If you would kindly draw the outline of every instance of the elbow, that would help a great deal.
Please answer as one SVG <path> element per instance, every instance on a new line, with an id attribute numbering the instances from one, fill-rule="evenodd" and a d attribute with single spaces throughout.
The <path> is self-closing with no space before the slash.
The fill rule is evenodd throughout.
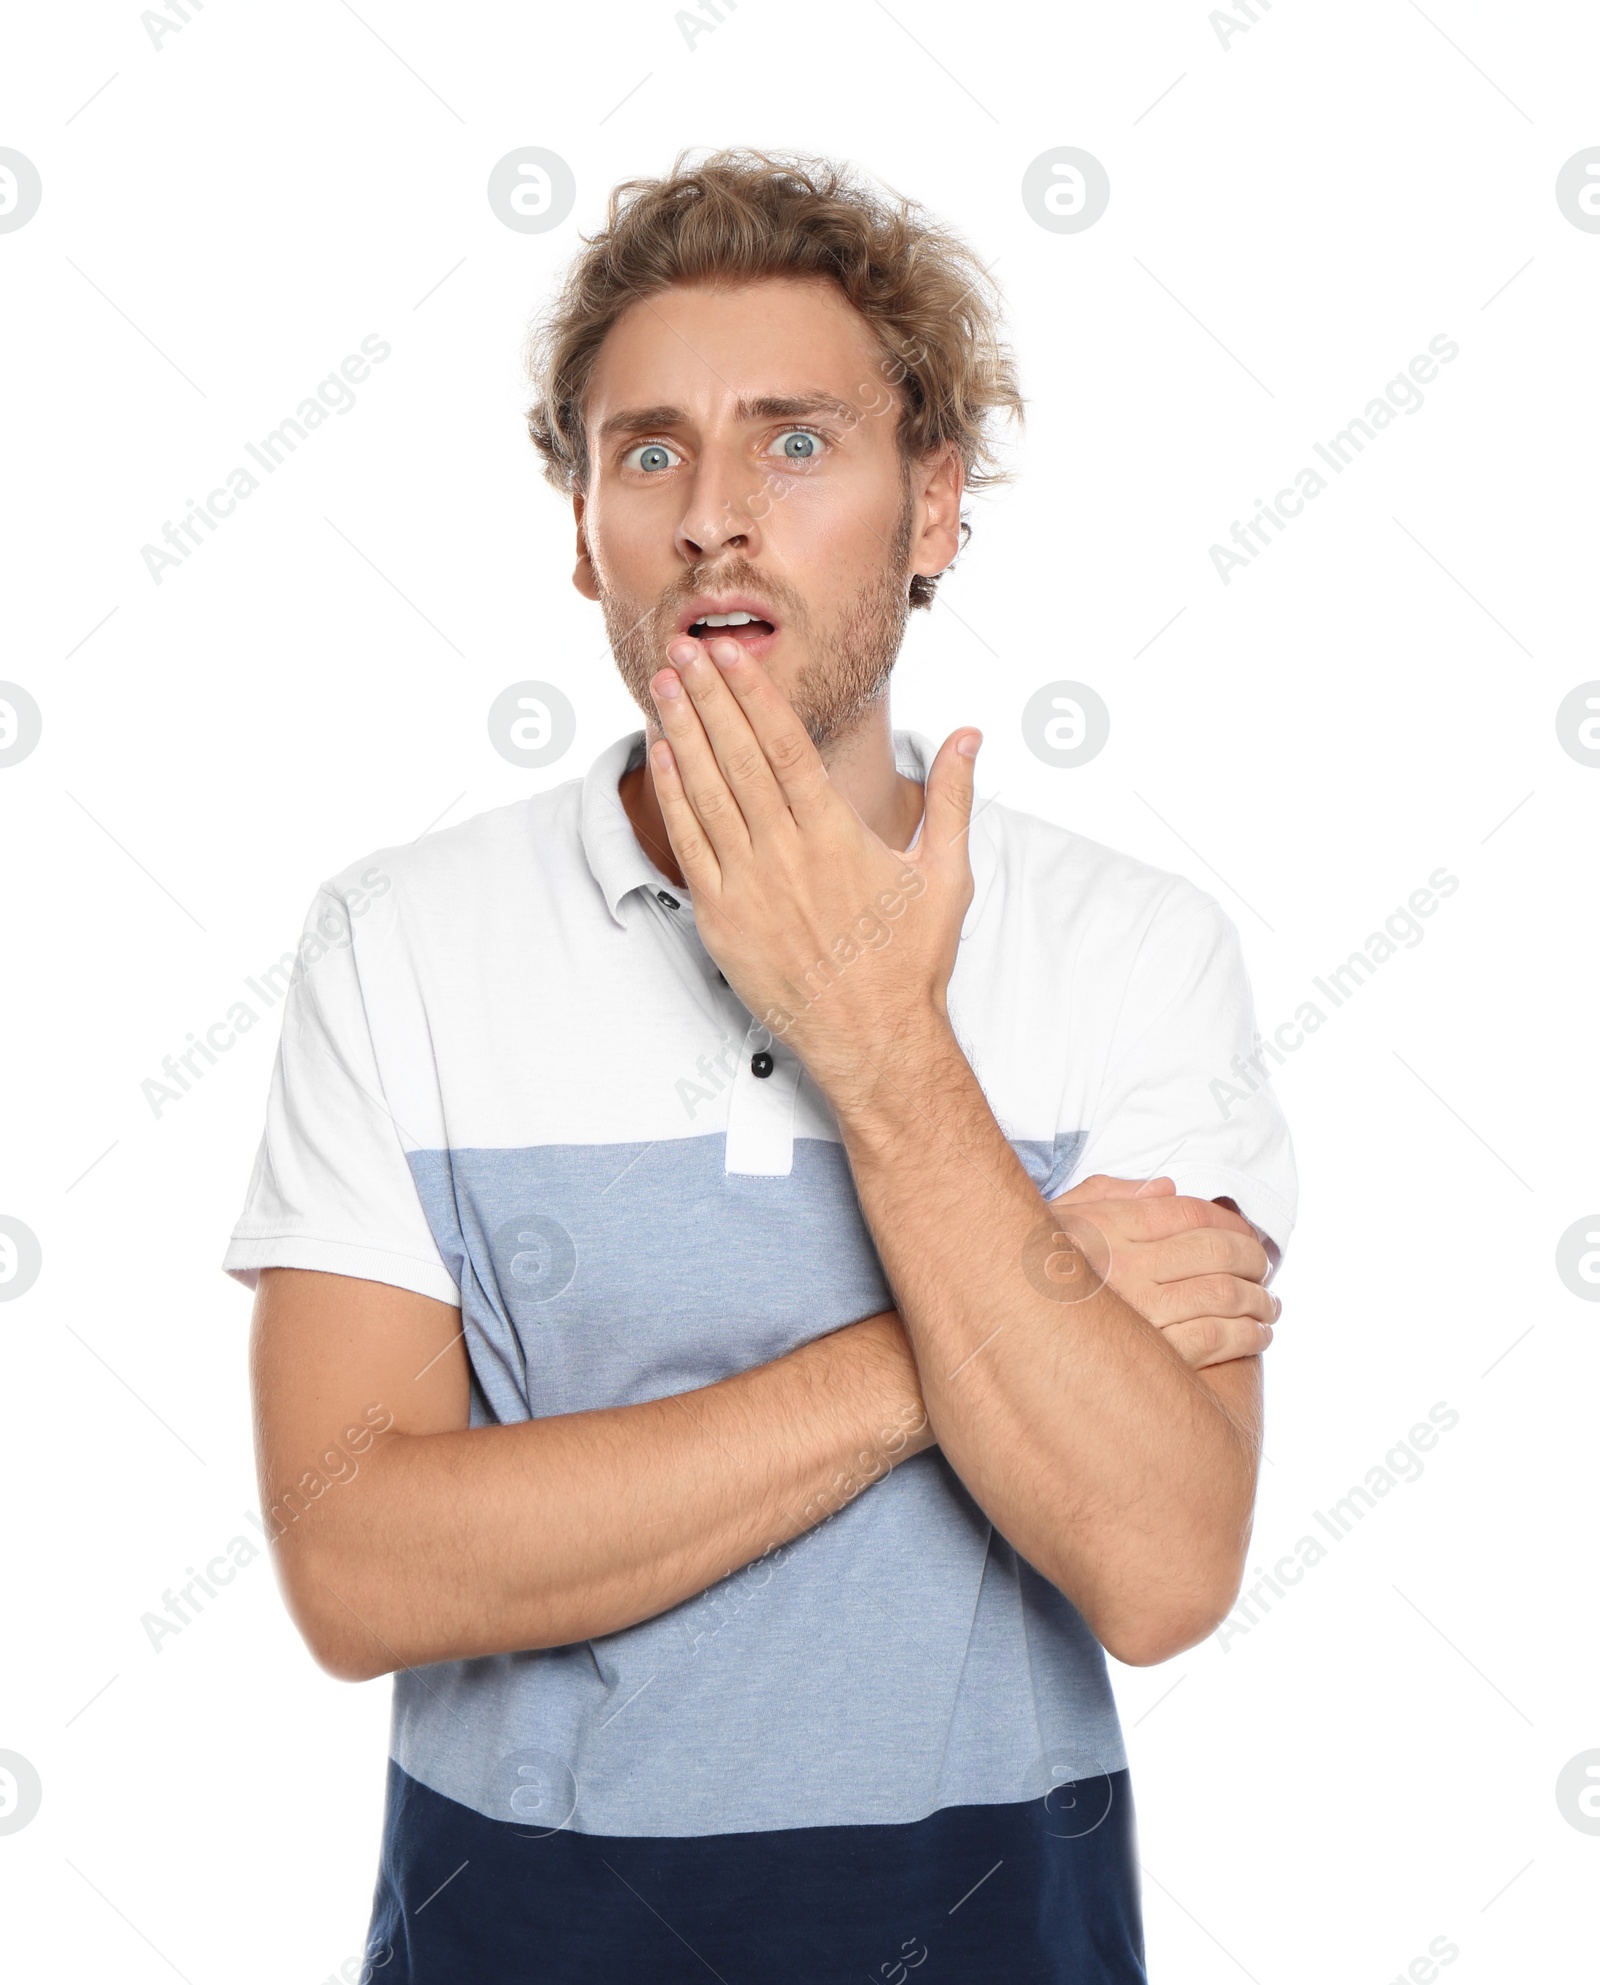
<path id="1" fill-rule="evenodd" d="M 1114 1630 L 1100 1636 L 1105 1651 L 1121 1664 L 1132 1667 L 1146 1667 L 1158 1665 L 1173 1658 L 1207 1637 L 1225 1616 L 1226 1608 L 1213 1614 L 1169 1612 L 1130 1622 L 1118 1622 Z"/>
<path id="2" fill-rule="evenodd" d="M 1093 1625 L 1104 1650 L 1124 1666 L 1141 1667 L 1160 1665 L 1208 1638 L 1226 1619 L 1238 1595 L 1243 1571 L 1242 1563 L 1221 1566 L 1205 1586 L 1170 1595 L 1161 1602 L 1127 1610 Z"/>
<path id="3" fill-rule="evenodd" d="M 1247 1500 L 1204 1523 L 1188 1527 L 1182 1535 L 1170 1537 L 1151 1565 L 1141 1592 L 1122 1591 L 1120 1604 L 1106 1608 L 1103 1621 L 1092 1622 L 1105 1650 L 1125 1666 L 1156 1666 L 1190 1649 L 1214 1633 L 1225 1622 L 1237 1601 L 1245 1573 L 1252 1527 L 1252 1504 Z"/>
<path id="4" fill-rule="evenodd" d="M 293 1576 L 280 1562 L 280 1586 L 287 1610 L 313 1662 L 334 1680 L 353 1683 L 371 1681 L 404 1665 L 400 1657 L 391 1654 L 378 1634 L 364 1624 L 339 1598 L 335 1585 L 322 1575 L 319 1564 L 301 1562 L 293 1567 Z"/>
<path id="5" fill-rule="evenodd" d="M 400 1664 L 392 1660 L 371 1658 L 370 1651 L 371 1642 L 354 1646 L 347 1637 L 342 1639 L 325 1634 L 313 1635 L 302 1633 L 313 1659 L 321 1670 L 335 1680 L 351 1683 L 367 1682 L 394 1671 Z"/>

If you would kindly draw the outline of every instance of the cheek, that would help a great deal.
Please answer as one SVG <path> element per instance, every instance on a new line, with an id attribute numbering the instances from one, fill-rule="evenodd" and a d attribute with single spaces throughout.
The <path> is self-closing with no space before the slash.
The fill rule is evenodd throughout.
<path id="1" fill-rule="evenodd" d="M 901 502 L 898 478 L 855 474 L 796 484 L 782 501 L 776 501 L 761 527 L 769 543 L 815 598 L 818 618 L 830 618 L 882 570 L 894 540 Z"/>
<path id="2" fill-rule="evenodd" d="M 589 506 L 585 523 L 592 564 L 603 589 L 627 598 L 646 599 L 660 592 L 674 574 L 674 522 L 658 498 L 655 503 L 599 500 Z"/>

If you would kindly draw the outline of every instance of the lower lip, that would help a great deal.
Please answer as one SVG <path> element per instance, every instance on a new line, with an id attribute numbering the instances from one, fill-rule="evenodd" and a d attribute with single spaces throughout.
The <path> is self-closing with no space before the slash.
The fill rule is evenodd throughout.
<path id="1" fill-rule="evenodd" d="M 734 639 L 748 655 L 758 658 L 765 655 L 778 637 L 780 630 L 775 628 L 765 631 L 757 630 L 752 624 L 709 629 L 699 636 L 691 634 L 691 638 L 700 639 L 708 646 L 712 641 L 722 638 Z"/>

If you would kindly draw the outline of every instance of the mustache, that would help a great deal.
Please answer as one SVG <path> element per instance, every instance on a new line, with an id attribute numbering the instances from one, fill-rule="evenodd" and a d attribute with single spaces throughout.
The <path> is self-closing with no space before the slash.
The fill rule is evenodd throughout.
<path id="1" fill-rule="evenodd" d="M 771 576 L 747 561 L 733 560 L 714 566 L 696 566 L 661 599 L 655 611 L 658 622 L 670 620 L 689 602 L 706 593 L 744 592 L 765 599 L 784 613 L 786 620 L 804 618 L 804 606 L 786 587 L 774 581 Z"/>

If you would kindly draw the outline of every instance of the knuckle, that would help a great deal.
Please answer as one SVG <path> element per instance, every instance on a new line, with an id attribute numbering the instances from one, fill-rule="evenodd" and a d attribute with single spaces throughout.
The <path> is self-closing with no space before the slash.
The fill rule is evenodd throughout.
<path id="1" fill-rule="evenodd" d="M 1161 1328 L 1183 1322 L 1188 1313 L 1175 1285 L 1155 1284 L 1143 1285 L 1133 1278 L 1113 1274 L 1107 1278 L 1114 1292 L 1148 1320 Z"/>
<path id="2" fill-rule="evenodd" d="M 1211 1333 L 1212 1320 L 1192 1319 L 1167 1329 L 1164 1333 L 1169 1343 L 1187 1365 L 1193 1368 L 1205 1364 L 1212 1357 L 1215 1346 Z"/>
<path id="3" fill-rule="evenodd" d="M 804 763 L 810 740 L 800 730 L 785 730 L 774 738 L 768 748 L 768 757 L 775 769 L 781 773 L 794 770 Z"/>
<path id="4" fill-rule="evenodd" d="M 1223 1348 L 1225 1339 L 1224 1325 L 1220 1318 L 1209 1316 L 1194 1320 L 1190 1328 L 1190 1334 L 1197 1349 L 1208 1357 Z"/>
<path id="5" fill-rule="evenodd" d="M 1124 1202 L 1130 1227 L 1141 1239 L 1153 1241 L 1169 1240 L 1183 1226 L 1182 1215 L 1175 1216 L 1172 1210 L 1179 1202 L 1169 1197 L 1144 1197 Z"/>
<path id="6" fill-rule="evenodd" d="M 1178 1324 L 1205 1313 L 1209 1306 L 1199 1299 L 1196 1283 L 1191 1277 L 1177 1280 L 1151 1283 L 1125 1298 L 1143 1313 L 1162 1324 Z"/>
<path id="7" fill-rule="evenodd" d="M 679 850 L 682 863 L 697 867 L 705 858 L 709 850 L 709 843 L 703 835 L 691 830 L 679 833 Z"/>

